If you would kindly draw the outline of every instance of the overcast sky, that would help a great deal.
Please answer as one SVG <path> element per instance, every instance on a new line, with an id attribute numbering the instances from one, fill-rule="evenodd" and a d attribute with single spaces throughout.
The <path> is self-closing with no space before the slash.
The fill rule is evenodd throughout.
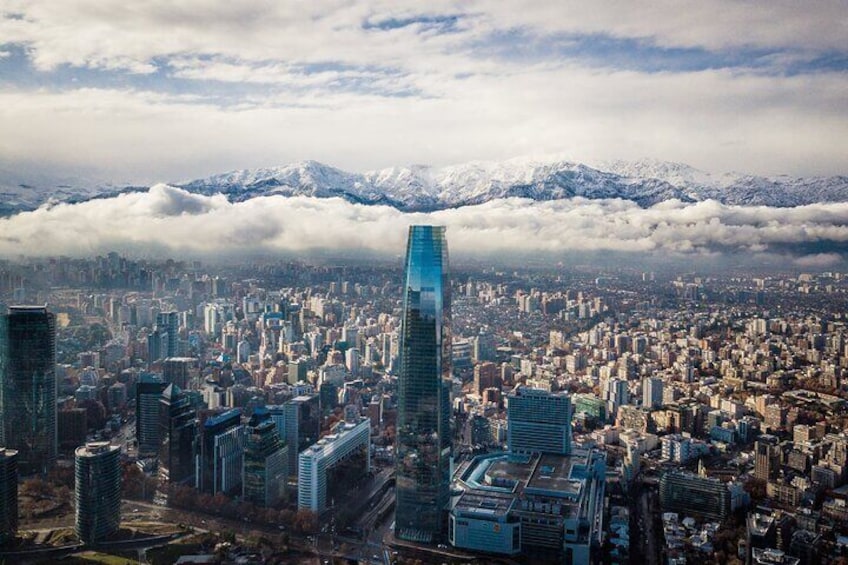
<path id="1" fill-rule="evenodd" d="M 549 1 L 441 2 L 223 1 L 2 0 L 0 8 L 0 168 L 93 176 L 121 182 L 175 181 L 223 171 L 314 159 L 355 172 L 416 162 L 436 165 L 554 153 L 585 161 L 650 158 L 685 162 L 705 170 L 804 175 L 848 174 L 848 10 L 844 1 L 696 2 L 553 2 Z"/>

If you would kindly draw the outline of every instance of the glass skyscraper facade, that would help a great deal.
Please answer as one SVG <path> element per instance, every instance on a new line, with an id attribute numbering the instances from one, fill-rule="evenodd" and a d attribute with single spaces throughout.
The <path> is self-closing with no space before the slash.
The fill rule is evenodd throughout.
<path id="1" fill-rule="evenodd" d="M 120 458 L 121 449 L 106 442 L 90 442 L 75 451 L 75 527 L 78 537 L 83 543 L 91 544 L 108 537 L 118 531 L 120 523 L 121 491 L 122 480 Z"/>
<path id="2" fill-rule="evenodd" d="M 52 467 L 57 455 L 57 398 L 55 337 L 56 331 L 55 315 L 45 307 L 35 306 L 11 306 L 7 315 L 0 316 L 0 445 L 18 451 L 18 463 L 21 474 L 45 473 Z"/>
<path id="3" fill-rule="evenodd" d="M 399 360 L 396 474 L 396 536 L 406 540 L 430 543 L 443 535 L 449 495 L 451 445 L 450 414 L 451 350 L 451 306 L 447 248 L 444 226 L 411 226 L 408 237 Z"/>

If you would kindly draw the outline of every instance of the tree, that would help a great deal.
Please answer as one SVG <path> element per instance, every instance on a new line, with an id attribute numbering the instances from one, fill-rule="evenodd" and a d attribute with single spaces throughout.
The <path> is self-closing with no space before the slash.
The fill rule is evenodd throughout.
<path id="1" fill-rule="evenodd" d="M 294 520 L 293 527 L 296 531 L 307 534 L 313 534 L 318 532 L 318 518 L 316 513 L 309 510 L 302 509 L 297 511 Z"/>

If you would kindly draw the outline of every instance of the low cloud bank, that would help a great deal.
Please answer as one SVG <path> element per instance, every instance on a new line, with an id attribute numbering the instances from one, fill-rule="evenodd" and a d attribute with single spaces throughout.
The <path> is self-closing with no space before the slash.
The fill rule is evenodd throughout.
<path id="1" fill-rule="evenodd" d="M 146 191 L 76 204 L 56 204 L 0 220 L 0 255 L 58 255 L 83 256 L 113 250 L 143 254 L 230 255 L 264 253 L 307 253 L 312 250 L 335 250 L 338 254 L 379 253 L 394 256 L 403 253 L 408 225 L 426 223 L 447 225 L 451 252 L 466 255 L 598 252 L 648 254 L 657 257 L 713 256 L 724 253 L 749 254 L 753 257 L 775 254 L 791 255 L 799 267 L 827 267 L 846 258 L 841 248 L 848 249 L 848 203 L 781 208 L 726 206 L 712 200 L 688 205 L 673 200 L 645 209 L 627 201 L 574 199 L 546 202 L 512 199 L 432 213 L 404 213 L 388 207 L 355 205 L 339 199 L 269 196 L 232 204 L 222 195 L 206 197 L 159 183 Z"/>

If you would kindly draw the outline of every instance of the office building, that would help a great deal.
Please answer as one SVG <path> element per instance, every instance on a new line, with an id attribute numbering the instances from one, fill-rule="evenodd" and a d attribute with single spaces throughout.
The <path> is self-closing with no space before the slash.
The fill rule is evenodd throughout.
<path id="1" fill-rule="evenodd" d="M 509 452 L 526 454 L 535 453 L 546 453 L 568 455 L 571 450 L 571 397 L 564 393 L 553 393 L 543 390 L 529 388 L 525 386 L 518 386 L 507 398 L 508 436 Z"/>
<path id="2" fill-rule="evenodd" d="M 184 390 L 196 388 L 199 383 L 194 383 L 197 371 L 196 370 L 197 360 L 190 357 L 169 357 L 164 360 L 162 366 L 163 376 L 166 383 L 172 383 Z"/>
<path id="3" fill-rule="evenodd" d="M 11 306 L 7 314 L 0 316 L 0 395 L 0 445 L 18 451 L 18 468 L 22 475 L 37 473 L 46 474 L 54 464 L 57 454 L 57 386 L 55 369 L 56 361 L 55 339 L 56 327 L 55 315 L 45 307 L 31 306 Z"/>
<path id="4" fill-rule="evenodd" d="M 177 357 L 180 353 L 179 348 L 179 313 L 175 311 L 169 311 L 167 312 L 160 312 L 157 316 L 157 321 L 156 326 L 160 333 L 166 336 L 165 341 L 166 348 L 161 353 L 162 357 L 167 358 Z"/>
<path id="5" fill-rule="evenodd" d="M 196 469 L 196 487 L 199 491 L 214 495 L 218 493 L 230 494 L 241 490 L 244 453 L 245 429 L 241 422 L 241 411 L 237 408 L 207 418 L 201 427 Z"/>
<path id="6" fill-rule="evenodd" d="M 107 538 L 118 531 L 120 523 L 121 485 L 120 446 L 111 446 L 108 442 L 90 442 L 75 451 L 75 531 L 81 542 L 88 544 L 94 544 Z"/>
<path id="7" fill-rule="evenodd" d="M 135 412 L 136 420 L 136 432 L 138 455 L 141 458 L 158 456 L 160 448 L 160 409 L 162 393 L 168 385 L 155 375 L 144 374 L 136 384 Z"/>
<path id="8" fill-rule="evenodd" d="M 474 372 L 473 393 L 483 396 L 483 391 L 489 388 L 494 388 L 501 389 L 502 383 L 499 367 L 495 364 L 490 362 L 484 362 L 474 366 Z"/>
<path id="9" fill-rule="evenodd" d="M 642 403 L 643 407 L 653 409 L 661 407 L 663 403 L 664 384 L 662 379 L 657 377 L 646 377 L 642 382 L 642 390 L 643 394 Z"/>
<path id="10" fill-rule="evenodd" d="M 326 509 L 336 493 L 344 493 L 347 487 L 353 486 L 355 480 L 367 473 L 370 469 L 370 421 L 366 418 L 362 418 L 357 421 L 346 421 L 338 423 L 332 433 L 326 436 L 299 454 L 298 489 L 298 508 L 310 510 L 319 514 Z M 332 488 L 336 492 L 328 492 Z"/>
<path id="11" fill-rule="evenodd" d="M 179 483 L 187 483 L 194 487 L 196 457 L 197 415 L 189 396 L 173 384 L 169 384 L 162 393 L 159 412 L 160 423 L 159 430 L 160 439 L 159 458 L 159 475 L 162 482 Z"/>
<path id="12" fill-rule="evenodd" d="M 319 439 L 321 418 L 320 411 L 320 396 L 315 394 L 297 396 L 283 405 L 283 437 L 288 447 L 288 463 L 287 468 L 289 476 L 296 476 L 298 472 L 298 454 Z"/>
<path id="13" fill-rule="evenodd" d="M 721 521 L 728 517 L 731 511 L 731 494 L 730 486 L 715 478 L 711 478 L 688 472 L 687 471 L 665 471 L 661 477 L 659 490 L 661 506 L 664 512 L 676 512 L 688 515 L 695 515 L 708 519 Z"/>
<path id="14" fill-rule="evenodd" d="M 287 480 L 288 448 L 283 442 L 267 408 L 261 407 L 255 410 L 247 425 L 244 462 L 244 474 L 242 495 L 245 501 L 264 507 L 273 506 L 283 497 Z"/>
<path id="15" fill-rule="evenodd" d="M 18 521 L 18 480 L 17 451 L 0 447 L 0 546 L 14 539 L 17 531 Z"/>
<path id="16" fill-rule="evenodd" d="M 429 543 L 442 536 L 449 497 L 449 480 L 451 451 L 450 408 L 451 358 L 452 353 L 450 324 L 451 312 L 450 286 L 448 270 L 448 253 L 444 227 L 428 226 L 410 226 L 407 246 L 399 352 L 398 401 L 396 452 L 396 536 L 402 539 Z"/>
<path id="17" fill-rule="evenodd" d="M 754 452 L 755 467 L 754 472 L 754 476 L 758 479 L 768 481 L 776 478 L 780 470 L 780 452 L 779 439 L 775 436 L 767 434 L 763 434 L 755 441 Z"/>

